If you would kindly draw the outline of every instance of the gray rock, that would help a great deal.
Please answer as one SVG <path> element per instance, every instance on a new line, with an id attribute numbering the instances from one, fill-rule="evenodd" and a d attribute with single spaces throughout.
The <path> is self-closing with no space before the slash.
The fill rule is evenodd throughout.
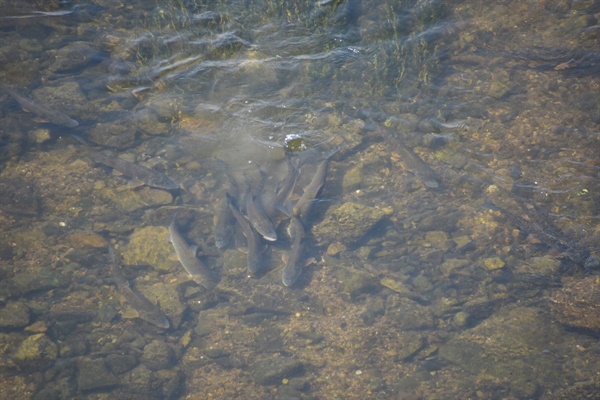
<path id="1" fill-rule="evenodd" d="M 87 42 L 80 41 L 76 42 L 72 42 L 57 50 L 50 50 L 49 53 L 51 56 L 53 61 L 48 68 L 51 71 L 58 73 L 63 73 L 84 67 L 100 54 L 98 50 L 92 47 Z"/>
<path id="2" fill-rule="evenodd" d="M 369 230 L 393 212 L 392 208 L 384 208 L 370 207 L 356 203 L 351 202 L 347 202 L 325 217 L 323 221 L 312 228 L 312 233 L 319 243 L 324 243 L 339 242 L 346 245 L 354 245 L 362 239 Z"/>
<path id="3" fill-rule="evenodd" d="M 96 144 L 113 147 L 119 149 L 125 149 L 131 146 L 135 140 L 136 128 L 129 119 L 125 119 L 104 123 L 97 123 L 94 127 L 90 129 L 86 139 Z"/>
<path id="4" fill-rule="evenodd" d="M 106 357 L 105 361 L 107 366 L 114 374 L 119 375 L 132 369 L 138 364 L 138 360 L 135 356 L 127 354 L 111 354 Z"/>
<path id="5" fill-rule="evenodd" d="M 3 307 L 0 311 L 0 328 L 6 328 L 10 329 L 15 328 L 20 328 L 28 325 L 30 321 L 30 311 L 26 304 L 19 302 L 10 302 Z"/>
<path id="6" fill-rule="evenodd" d="M 301 374 L 304 365 L 298 360 L 291 358 L 279 357 L 277 358 L 268 358 L 257 361 L 251 365 L 250 370 L 255 382 L 261 385 L 271 385 L 281 383 L 282 379 Z"/>
<path id="7" fill-rule="evenodd" d="M 388 296 L 387 300 L 385 317 L 398 326 L 401 330 L 414 330 L 430 328 L 434 325 L 433 313 L 426 307 L 421 305 L 415 301 L 398 294 Z"/>
<path id="8" fill-rule="evenodd" d="M 492 376 L 510 386 L 511 395 L 520 398 L 532 398 L 538 389 L 536 382 L 555 381 L 562 379 L 564 372 L 560 363 L 556 363 L 554 358 L 544 356 L 545 351 L 563 340 L 564 333 L 543 316 L 539 310 L 523 307 L 510 307 L 494 315 L 473 328 L 465 331 L 439 348 L 439 357 L 458 365 L 472 374 L 481 374 L 487 377 Z"/>
<path id="9" fill-rule="evenodd" d="M 385 315 L 385 301 L 380 297 L 371 297 L 366 300 L 365 307 L 365 311 L 360 315 L 364 323 L 369 326 L 374 324 L 375 320 L 379 317 Z"/>
<path id="10" fill-rule="evenodd" d="M 422 349 L 425 343 L 424 337 L 420 334 L 415 332 L 404 332 L 399 335 L 397 340 L 393 348 L 393 353 L 395 354 L 395 358 L 399 361 L 407 360 L 415 355 L 418 351 Z"/>
<path id="11" fill-rule="evenodd" d="M 174 350 L 164 342 L 159 340 L 154 340 L 144 347 L 142 356 L 140 360 L 142 364 L 152 371 L 155 371 L 163 369 L 168 369 L 174 361 Z"/>
<path id="12" fill-rule="evenodd" d="M 16 274 L 12 279 L 14 286 L 23 294 L 28 294 L 34 292 L 51 290 L 54 289 L 68 286 L 70 282 L 70 278 L 67 276 L 62 274 L 57 270 L 42 269 L 38 270 L 28 270 Z"/>
<path id="13" fill-rule="evenodd" d="M 72 296 L 66 298 L 61 302 L 53 304 L 49 311 L 49 314 L 52 320 L 65 321 L 71 321 L 84 322 L 93 320 L 98 315 L 98 304 L 90 302 L 83 301 L 89 294 L 85 292 L 79 291 L 77 292 L 73 292 Z"/>
<path id="14" fill-rule="evenodd" d="M 97 390 L 103 390 L 108 389 L 118 384 L 119 380 L 107 368 L 103 359 L 81 359 L 78 364 L 78 376 L 77 381 L 78 389 L 83 392 Z"/>
<path id="15" fill-rule="evenodd" d="M 209 309 L 200 312 L 198 316 L 198 323 L 194 329 L 194 333 L 201 337 L 209 335 L 214 332 L 224 327 L 228 324 L 228 317 L 223 310 L 217 309 Z"/>
<path id="16" fill-rule="evenodd" d="M 179 398 L 184 388 L 185 380 L 185 376 L 182 370 L 161 370 L 156 373 L 157 378 L 161 385 L 162 389 L 162 398 L 167 400 L 171 399 L 175 399 Z"/>
<path id="17" fill-rule="evenodd" d="M 376 276 L 361 270 L 351 267 L 342 266 L 340 265 L 332 269 L 332 273 L 337 279 L 341 285 L 342 290 L 353 298 L 365 293 L 370 293 L 379 288 L 380 286 L 379 281 Z"/>

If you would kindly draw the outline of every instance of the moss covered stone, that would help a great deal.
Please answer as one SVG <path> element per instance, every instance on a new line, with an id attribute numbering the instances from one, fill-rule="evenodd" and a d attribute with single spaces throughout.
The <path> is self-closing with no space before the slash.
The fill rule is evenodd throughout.
<path id="1" fill-rule="evenodd" d="M 42 333 L 39 333 L 28 337 L 22 342 L 13 356 L 13 360 L 21 369 L 28 370 L 42 370 L 57 360 L 58 352 L 58 347 L 49 337 Z"/>

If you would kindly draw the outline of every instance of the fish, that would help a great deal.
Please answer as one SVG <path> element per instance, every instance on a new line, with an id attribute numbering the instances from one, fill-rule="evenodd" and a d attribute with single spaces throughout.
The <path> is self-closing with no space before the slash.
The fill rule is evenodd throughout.
<path id="1" fill-rule="evenodd" d="M 436 172 L 424 161 L 410 149 L 399 143 L 394 143 L 394 148 L 400 156 L 403 167 L 414 174 L 428 189 L 437 189 L 441 186 Z"/>
<path id="2" fill-rule="evenodd" d="M 252 186 L 253 179 L 246 175 L 245 176 L 246 185 L 245 202 L 245 210 L 247 218 L 253 227 L 265 240 L 272 241 L 277 241 L 277 234 L 270 219 L 267 216 L 264 210 L 260 197 L 254 194 L 262 192 L 264 180 L 262 174 L 259 169 L 259 176 L 255 178 L 260 184 Z"/>
<path id="3" fill-rule="evenodd" d="M 292 217 L 290 223 L 290 235 L 292 242 L 291 250 L 289 251 L 287 260 L 282 272 L 282 281 L 284 285 L 288 287 L 294 284 L 302 273 L 303 267 L 300 263 L 302 256 L 305 233 L 304 228 L 301 222 L 298 218 Z"/>
<path id="4" fill-rule="evenodd" d="M 188 244 L 179 231 L 176 225 L 176 218 L 177 214 L 176 212 L 169 227 L 170 239 L 181 264 L 193 281 L 207 289 L 211 290 L 215 288 L 218 282 L 216 277 L 212 270 L 197 258 L 197 246 L 189 246 Z"/>
<path id="5" fill-rule="evenodd" d="M 586 269 L 591 269 L 590 266 L 594 265 L 595 260 L 588 249 L 577 245 L 571 242 L 563 232 L 550 221 L 545 218 L 543 214 L 534 206 L 535 218 L 527 220 L 505 209 L 488 199 L 486 199 L 485 205 L 491 209 L 499 211 L 506 219 L 520 230 L 536 237 L 543 243 L 548 246 L 556 248 L 562 252 L 575 263 L 582 266 Z"/>
<path id="6" fill-rule="evenodd" d="M 254 228 L 265 240 L 272 241 L 277 241 L 277 234 L 271 221 L 266 214 L 259 198 L 250 194 L 246 198 L 246 211 L 248 219 Z"/>
<path id="7" fill-rule="evenodd" d="M 225 247 L 229 242 L 231 238 L 235 231 L 235 218 L 230 208 L 226 198 L 221 200 L 219 207 L 219 211 L 216 217 L 216 221 L 214 233 L 215 239 L 215 244 L 217 248 L 221 249 Z"/>
<path id="8" fill-rule="evenodd" d="M 71 118 L 63 112 L 53 109 L 37 103 L 21 95 L 12 89 L 6 86 L 2 88 L 20 104 L 22 108 L 51 123 L 70 128 L 74 128 L 79 126 L 79 122 Z"/>
<path id="9" fill-rule="evenodd" d="M 311 209 L 315 199 L 324 185 L 328 169 L 329 159 L 339 148 L 339 147 L 325 154 L 323 159 L 318 164 L 314 175 L 310 182 L 304 189 L 303 193 L 296 203 L 293 208 L 293 215 L 298 218 L 303 224 L 307 222 L 307 217 Z"/>
<path id="10" fill-rule="evenodd" d="M 103 152 L 90 152 L 90 157 L 93 162 L 105 165 L 118 171 L 131 178 L 139 181 L 150 187 L 171 191 L 178 190 L 180 189 L 179 184 L 170 178 L 165 174 L 156 170 L 139 165 L 108 154 Z"/>
<path id="11" fill-rule="evenodd" d="M 128 304 L 136 310 L 140 318 L 160 328 L 167 329 L 171 326 L 168 318 L 158 306 L 149 301 L 146 297 L 133 287 L 131 287 L 129 282 L 124 275 L 118 262 L 111 245 L 109 243 L 108 249 L 111 260 L 112 258 L 111 268 L 111 272 L 119 291 L 123 296 Z"/>
<path id="12" fill-rule="evenodd" d="M 288 167 L 288 171 L 285 177 L 281 183 L 277 185 L 274 196 L 272 196 L 265 202 L 264 207 L 266 213 L 269 218 L 273 218 L 278 214 L 293 192 L 299 173 L 298 169 L 294 166 L 289 157 L 286 157 Z"/>
<path id="13" fill-rule="evenodd" d="M 262 267 L 261 262 L 261 253 L 263 252 L 263 248 L 260 237 L 254 230 L 249 222 L 240 212 L 236 206 L 234 198 L 228 193 L 226 193 L 227 202 L 234 216 L 241 228 L 243 233 L 246 238 L 248 246 L 247 259 L 247 267 L 249 272 L 253 275 L 257 275 Z"/>

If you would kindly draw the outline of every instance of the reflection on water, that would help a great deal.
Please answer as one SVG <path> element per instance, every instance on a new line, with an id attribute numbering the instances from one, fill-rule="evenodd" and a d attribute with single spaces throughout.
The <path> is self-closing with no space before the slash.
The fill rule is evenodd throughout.
<path id="1" fill-rule="evenodd" d="M 200 1 L 59 3 L 51 1 L 20 2 L 0 1 L 1 118 L 0 129 L 0 332 L 3 399 L 90 398 L 107 395 L 117 398 L 530 398 L 553 399 L 590 398 L 600 390 L 599 233 L 599 150 L 598 9 L 595 1 L 522 3 L 465 1 L 454 5 L 439 1 Z M 248 274 L 248 239 L 230 229 L 225 242 L 215 233 L 229 192 L 239 201 L 245 192 L 266 202 L 281 191 L 287 178 L 294 181 L 276 209 L 277 238 L 264 253 L 264 269 L 256 277 Z M 176 258 L 167 230 L 175 212 L 184 242 L 198 246 L 198 258 L 220 278 L 216 288 L 208 290 L 192 281 Z M 296 223 L 288 238 L 287 223 L 312 185 L 324 155 L 332 155 L 325 183 L 304 222 L 304 241 Z M 106 241 L 111 241 L 122 264 L 121 291 L 129 283 L 144 300 L 122 298 L 111 271 Z M 281 283 L 286 255 L 298 263 L 302 274 L 290 288 Z M 167 330 L 138 318 L 156 305 L 170 319 Z"/>

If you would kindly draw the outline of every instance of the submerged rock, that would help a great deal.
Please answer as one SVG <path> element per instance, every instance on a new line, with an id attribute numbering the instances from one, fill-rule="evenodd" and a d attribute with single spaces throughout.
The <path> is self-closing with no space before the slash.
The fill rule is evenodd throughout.
<path id="1" fill-rule="evenodd" d="M 172 247 L 169 241 L 169 232 L 167 228 L 163 226 L 148 226 L 142 228 L 136 229 L 132 234 L 123 255 L 124 265 L 150 265 L 159 270 L 170 270 L 174 262 L 166 258 L 173 252 Z"/>
<path id="2" fill-rule="evenodd" d="M 27 270 L 17 274 L 12 279 L 13 286 L 17 288 L 22 294 L 26 294 L 41 291 L 49 290 L 68 286 L 70 282 L 70 278 L 67 276 L 62 274 L 57 270 L 40 269 L 38 270 Z"/>
<path id="3" fill-rule="evenodd" d="M 332 272 L 341 286 L 342 291 L 354 298 L 362 294 L 370 293 L 380 288 L 379 281 L 377 277 L 367 272 L 351 267 L 340 265 L 333 267 Z"/>
<path id="4" fill-rule="evenodd" d="M 164 342 L 159 340 L 154 340 L 145 346 L 140 361 L 144 365 L 150 370 L 155 371 L 169 368 L 174 360 L 174 350 Z"/>
<path id="5" fill-rule="evenodd" d="M 0 328 L 7 328 L 11 329 L 24 327 L 28 325 L 30 320 L 30 311 L 26 304 L 19 302 L 10 302 L 3 307 L 0 311 Z"/>
<path id="6" fill-rule="evenodd" d="M 378 223 L 388 216 L 394 211 L 390 208 L 385 208 L 371 207 L 351 202 L 347 202 L 325 217 L 323 221 L 312 228 L 312 233 L 319 243 L 327 243 L 336 241 L 346 245 L 355 245 Z"/>
<path id="7" fill-rule="evenodd" d="M 591 276 L 575 282 L 573 282 L 554 292 L 550 298 L 550 308 L 554 317 L 561 323 L 572 327 L 584 329 L 592 331 L 596 333 L 600 333 L 600 276 Z"/>
<path id="8" fill-rule="evenodd" d="M 22 177 L 8 177 L 4 176 L 0 182 L 0 209 L 4 212 L 19 215 L 33 216 L 38 214 L 40 210 L 39 195 L 35 189 L 33 180 Z"/>
<path id="9" fill-rule="evenodd" d="M 51 50 L 48 52 L 53 59 L 48 68 L 51 71 L 57 73 L 67 73 L 84 67 L 95 59 L 99 59 L 100 52 L 91 46 L 87 42 L 80 41 L 76 42 L 72 42 L 57 50 Z"/>
<path id="10" fill-rule="evenodd" d="M 150 285 L 142 285 L 138 278 L 136 288 L 152 302 L 157 303 L 162 311 L 166 314 L 170 321 L 172 327 L 178 327 L 181 323 L 187 307 L 181 300 L 178 294 L 178 282 L 174 281 L 169 281 L 165 283 L 160 282 Z"/>
<path id="11" fill-rule="evenodd" d="M 15 353 L 12 358 L 15 363 L 22 369 L 27 370 L 43 370 L 57 360 L 58 352 L 58 347 L 50 338 L 43 333 L 39 333 L 28 337 L 22 342 Z"/>
<path id="12" fill-rule="evenodd" d="M 250 368 L 253 377 L 256 383 L 263 385 L 271 385 L 280 383 L 285 378 L 301 374 L 303 367 L 303 362 L 293 358 L 280 357 L 278 358 L 267 358 L 254 362 Z"/>
<path id="13" fill-rule="evenodd" d="M 429 308 L 421 305 L 415 301 L 407 298 L 405 296 L 398 294 L 394 294 L 387 297 L 385 316 L 390 322 L 398 326 L 399 329 L 404 330 L 416 330 L 425 329 L 433 327 L 434 323 L 433 315 Z"/>
<path id="14" fill-rule="evenodd" d="M 78 376 L 77 381 L 78 389 L 83 392 L 100 390 L 104 389 L 108 389 L 118 384 L 119 381 L 112 372 L 108 370 L 103 359 L 81 359 L 78 364 Z"/>
<path id="15" fill-rule="evenodd" d="M 93 128 L 91 128 L 86 138 L 93 143 L 105 146 L 113 147 L 117 149 L 125 149 L 133 145 L 135 139 L 136 127 L 129 118 L 110 122 L 103 123 L 101 122 L 97 123 Z"/>
<path id="16" fill-rule="evenodd" d="M 546 357 L 545 352 L 548 348 L 562 341 L 564 332 L 553 325 L 537 309 L 522 307 L 510 307 L 489 318 L 473 328 L 465 331 L 450 340 L 439 349 L 439 357 L 458 365 L 470 373 L 495 378 L 506 383 L 510 388 L 511 395 L 518 398 L 533 398 L 538 389 L 536 382 L 540 382 L 560 378 L 564 372 L 561 365 L 551 357 Z"/>

